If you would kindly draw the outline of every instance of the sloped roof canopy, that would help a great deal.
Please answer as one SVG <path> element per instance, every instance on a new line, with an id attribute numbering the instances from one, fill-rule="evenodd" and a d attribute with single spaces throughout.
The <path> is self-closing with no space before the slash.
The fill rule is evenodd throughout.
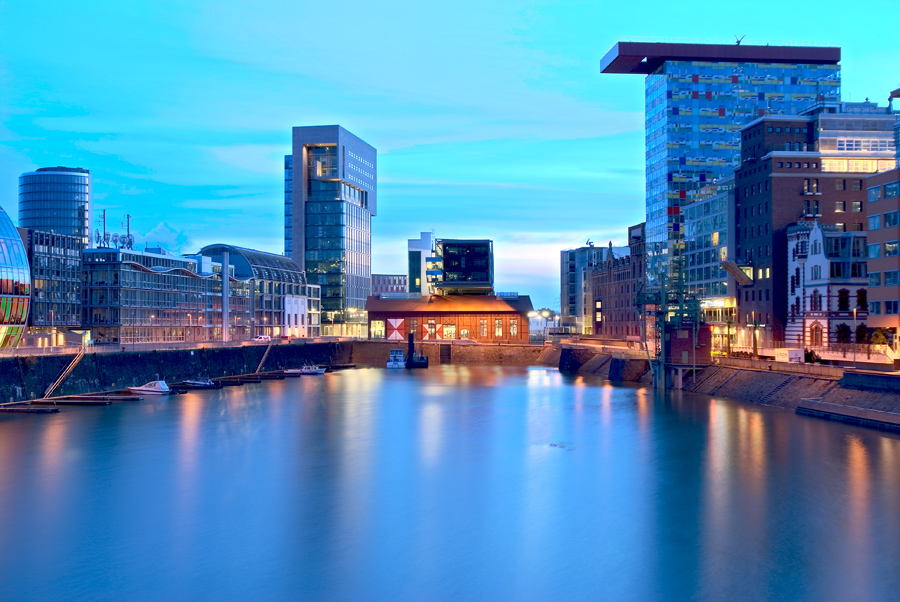
<path id="1" fill-rule="evenodd" d="M 366 312 L 385 313 L 396 312 L 408 314 L 413 313 L 498 313 L 507 312 L 526 313 L 532 311 L 533 307 L 529 296 L 520 296 L 516 298 L 504 298 L 486 295 L 454 295 L 450 296 L 433 295 L 421 297 L 423 299 L 383 299 L 378 296 L 369 296 L 366 303 Z"/>

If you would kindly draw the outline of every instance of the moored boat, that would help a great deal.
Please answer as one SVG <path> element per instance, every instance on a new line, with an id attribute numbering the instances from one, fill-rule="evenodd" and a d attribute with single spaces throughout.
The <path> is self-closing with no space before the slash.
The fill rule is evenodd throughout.
<path id="1" fill-rule="evenodd" d="M 216 384 L 212 380 L 207 378 L 208 379 L 186 380 L 185 379 L 184 384 L 192 387 L 203 388 L 216 388 Z"/>
<path id="2" fill-rule="evenodd" d="M 140 387 L 128 387 L 129 391 L 136 393 L 155 395 L 164 395 L 172 393 L 172 391 L 164 381 L 159 380 L 157 381 L 152 381 Z"/>
<path id="3" fill-rule="evenodd" d="M 406 364 L 404 356 L 404 353 L 402 349 L 391 349 L 390 352 L 389 358 L 386 365 L 387 369 L 401 369 L 405 368 Z"/>
<path id="4" fill-rule="evenodd" d="M 316 365 L 306 365 L 299 369 L 299 373 L 302 375 L 320 375 L 325 373 L 326 368 Z"/>

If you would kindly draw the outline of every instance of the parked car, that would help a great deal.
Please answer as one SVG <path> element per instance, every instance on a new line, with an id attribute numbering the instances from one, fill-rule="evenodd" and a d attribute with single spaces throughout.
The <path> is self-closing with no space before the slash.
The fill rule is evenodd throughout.
<path id="1" fill-rule="evenodd" d="M 254 342 L 271 342 L 271 336 L 267 335 L 260 335 L 255 337 L 251 340 Z"/>

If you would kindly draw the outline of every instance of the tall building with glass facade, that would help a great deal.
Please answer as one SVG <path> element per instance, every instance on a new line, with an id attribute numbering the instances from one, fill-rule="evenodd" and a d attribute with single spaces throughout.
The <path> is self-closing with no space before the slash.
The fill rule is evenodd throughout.
<path id="1" fill-rule="evenodd" d="M 41 168 L 35 171 L 22 174 L 19 179 L 19 193 L 18 226 L 24 228 L 77 237 L 81 240 L 84 247 L 90 246 L 91 240 L 92 194 L 92 180 L 90 171 L 82 168 L 59 167 Z"/>
<path id="2" fill-rule="evenodd" d="M 341 127 L 333 126 L 293 127 L 293 154 L 285 157 L 285 253 L 305 270 L 309 284 L 321 286 L 322 331 L 324 335 L 365 336 L 367 328 L 365 309 L 366 298 L 371 293 L 371 218 L 376 215 L 377 150 Z"/>
<path id="3" fill-rule="evenodd" d="M 658 287 L 663 273 L 669 279 L 682 275 L 684 248 L 684 208 L 703 196 L 707 183 L 729 174 L 740 164 L 741 128 L 747 123 L 767 114 L 789 115 L 798 113 L 818 100 L 840 100 L 840 47 L 693 44 L 646 42 L 618 42 L 601 60 L 601 73 L 645 75 L 646 240 L 648 285 Z"/>
<path id="4" fill-rule="evenodd" d="M 4 210 L 0 207 L 0 349 L 16 348 L 26 328 L 30 301 L 31 285 L 30 275 L 26 252 L 17 230 Z"/>

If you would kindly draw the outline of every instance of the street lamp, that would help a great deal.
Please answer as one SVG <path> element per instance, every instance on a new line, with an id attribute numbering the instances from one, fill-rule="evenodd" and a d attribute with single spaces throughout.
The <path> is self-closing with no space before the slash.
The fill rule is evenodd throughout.
<path id="1" fill-rule="evenodd" d="M 358 310 L 354 307 L 351 307 L 347 309 L 347 310 L 350 315 L 350 319 L 348 321 L 352 323 L 354 317 Z"/>
<path id="2" fill-rule="evenodd" d="M 544 335 L 545 341 L 549 336 L 548 319 L 551 313 L 547 310 L 543 310 L 540 315 L 543 317 L 545 325 L 544 326 Z"/>
<path id="3" fill-rule="evenodd" d="M 189 337 L 187 337 L 192 339 L 193 330 L 192 332 L 192 315 L 190 314 L 186 314 L 189 319 L 189 333 L 188 331 Z"/>
<path id="4" fill-rule="evenodd" d="M 854 369 L 858 368 L 857 367 L 856 353 L 857 351 L 857 307 L 853 308 L 854 323 L 854 327 L 852 336 L 853 338 L 853 353 Z"/>
<path id="5" fill-rule="evenodd" d="M 153 342 L 155 337 L 155 332 L 153 326 L 154 326 L 153 321 L 155 318 L 155 314 L 151 314 L 150 319 L 151 317 L 151 342 Z"/>

